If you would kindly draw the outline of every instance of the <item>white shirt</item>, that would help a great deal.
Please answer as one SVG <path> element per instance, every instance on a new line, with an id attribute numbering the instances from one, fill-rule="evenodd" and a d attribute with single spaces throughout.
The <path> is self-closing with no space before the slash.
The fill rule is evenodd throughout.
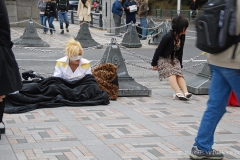
<path id="1" fill-rule="evenodd" d="M 90 61 L 86 60 L 88 59 L 81 58 L 80 60 L 79 67 L 73 72 L 70 67 L 69 64 L 69 59 L 66 55 L 65 57 L 58 59 L 56 64 L 55 69 L 53 76 L 58 77 L 60 77 L 66 80 L 71 81 L 78 80 L 82 78 L 87 74 L 92 74 L 91 70 Z"/>

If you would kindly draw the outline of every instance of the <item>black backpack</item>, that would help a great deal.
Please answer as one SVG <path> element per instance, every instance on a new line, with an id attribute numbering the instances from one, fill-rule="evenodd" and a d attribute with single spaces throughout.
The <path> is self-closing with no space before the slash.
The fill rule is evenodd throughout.
<path id="1" fill-rule="evenodd" d="M 213 54 L 219 53 L 227 49 L 236 42 L 237 36 L 235 36 L 236 24 L 236 0 L 209 0 L 209 1 L 205 3 L 202 7 L 203 13 L 197 18 L 196 22 L 197 40 L 196 45 L 200 50 Z M 233 59 L 234 57 L 235 52 L 234 50 Z"/>

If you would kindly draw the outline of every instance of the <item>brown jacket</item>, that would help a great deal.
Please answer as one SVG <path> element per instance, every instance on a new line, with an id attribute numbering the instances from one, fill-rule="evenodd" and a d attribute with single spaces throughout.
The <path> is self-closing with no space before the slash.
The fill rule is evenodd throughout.
<path id="1" fill-rule="evenodd" d="M 222 67 L 236 69 L 240 69 L 240 41 L 239 43 L 235 53 L 235 58 L 233 59 L 231 58 L 235 45 L 233 45 L 229 48 L 221 53 L 217 54 L 210 54 L 209 56 L 209 60 L 210 64 Z M 240 1 L 238 0 L 236 0 L 237 5 L 236 10 L 236 35 L 240 35 Z"/>
<path id="2" fill-rule="evenodd" d="M 138 16 L 141 18 L 146 18 L 147 17 L 148 5 L 146 1 L 147 0 L 140 0 L 139 5 Z"/>

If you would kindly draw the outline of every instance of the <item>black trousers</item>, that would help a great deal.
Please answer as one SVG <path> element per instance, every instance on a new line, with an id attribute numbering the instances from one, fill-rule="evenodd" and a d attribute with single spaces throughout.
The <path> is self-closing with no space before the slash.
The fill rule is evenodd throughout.
<path id="1" fill-rule="evenodd" d="M 0 102 L 0 124 L 3 120 L 3 117 L 5 105 L 5 99 L 4 97 L 3 102 Z"/>

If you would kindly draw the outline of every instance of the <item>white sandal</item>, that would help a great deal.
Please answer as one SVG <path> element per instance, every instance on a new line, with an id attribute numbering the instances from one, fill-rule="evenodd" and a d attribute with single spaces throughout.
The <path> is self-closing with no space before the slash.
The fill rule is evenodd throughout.
<path id="1" fill-rule="evenodd" d="M 189 99 L 190 98 L 192 97 L 192 93 L 187 92 L 186 94 L 185 92 L 185 97 Z"/>
<path id="2" fill-rule="evenodd" d="M 188 100 L 188 98 L 187 98 L 181 93 L 176 93 L 173 98 L 174 100 L 176 97 L 180 100 Z"/>

